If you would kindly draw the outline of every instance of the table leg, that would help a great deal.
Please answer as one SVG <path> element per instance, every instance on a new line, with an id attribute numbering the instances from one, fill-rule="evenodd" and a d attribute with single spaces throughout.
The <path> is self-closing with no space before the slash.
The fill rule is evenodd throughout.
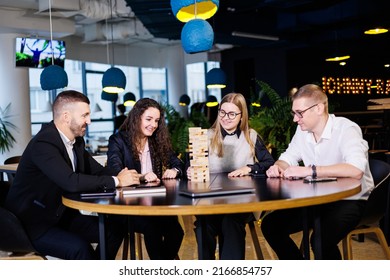
<path id="1" fill-rule="evenodd" d="M 314 225 L 314 230 L 315 234 L 314 239 L 314 245 L 313 243 L 315 254 L 315 259 L 318 260 L 322 260 L 322 247 L 321 242 L 322 244 L 321 235 L 321 222 L 320 215 L 317 215 L 316 207 L 313 207 Z"/>
<path id="2" fill-rule="evenodd" d="M 106 244 L 105 225 L 105 214 L 100 213 L 98 214 L 99 220 L 99 240 L 100 256 L 101 260 L 105 260 L 106 258 Z"/>
<path id="3" fill-rule="evenodd" d="M 302 209 L 303 215 L 303 241 L 302 239 L 303 245 L 303 255 L 304 259 L 309 260 L 310 260 L 310 251 L 309 232 L 309 218 L 308 209 L 309 208 L 305 207 Z"/>
<path id="4" fill-rule="evenodd" d="M 205 247 L 204 249 L 204 244 L 203 240 L 205 240 L 206 234 L 206 226 L 205 219 L 201 218 L 203 217 L 199 217 L 197 218 L 200 225 L 201 230 L 201 234 L 198 237 L 198 241 L 197 239 L 198 245 L 198 260 L 203 260 L 204 258 L 204 252 L 203 254 Z"/>

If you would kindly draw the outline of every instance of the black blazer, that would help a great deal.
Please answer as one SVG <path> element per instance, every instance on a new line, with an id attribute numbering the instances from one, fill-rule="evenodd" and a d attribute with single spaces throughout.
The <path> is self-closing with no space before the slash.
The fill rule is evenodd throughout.
<path id="1" fill-rule="evenodd" d="M 36 136 L 30 141 L 22 155 L 16 174 L 14 182 L 9 192 L 6 202 L 6 207 L 14 213 L 23 223 L 30 238 L 34 239 L 38 237 L 42 234 L 49 228 L 56 225 L 59 221 L 63 214 L 65 207 L 62 203 L 62 194 L 66 192 L 71 192 L 92 191 L 104 187 L 111 188 L 115 187 L 115 182 L 112 176 L 118 174 L 111 169 L 102 167 L 85 149 L 85 143 L 83 137 L 78 137 L 74 145 L 77 158 L 77 169 L 75 173 L 72 168 L 72 164 L 60 135 L 53 121 L 48 124 L 44 124 Z"/>
<path id="2" fill-rule="evenodd" d="M 131 148 L 130 142 L 126 131 L 121 130 L 117 133 L 112 135 L 109 139 L 109 144 L 107 156 L 107 166 L 118 172 L 126 167 L 129 169 L 135 169 L 139 174 L 141 171 L 141 164 L 139 160 L 134 158 L 132 153 Z M 149 145 L 152 163 L 153 172 L 161 179 L 163 170 L 162 164 L 160 159 L 156 158 L 152 145 Z M 177 157 L 173 151 L 166 151 L 170 154 L 169 160 L 169 164 L 168 168 L 177 168 L 179 171 L 178 177 L 183 174 L 184 163 Z"/>

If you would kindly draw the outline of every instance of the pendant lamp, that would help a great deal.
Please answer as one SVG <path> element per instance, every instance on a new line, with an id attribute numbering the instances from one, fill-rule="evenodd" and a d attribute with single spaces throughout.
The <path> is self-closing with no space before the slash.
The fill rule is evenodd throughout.
<path id="1" fill-rule="evenodd" d="M 126 92 L 128 93 L 124 94 L 124 99 L 123 97 L 124 103 L 123 103 L 126 107 L 130 106 L 134 106 L 135 102 L 136 104 L 136 99 L 135 95 L 131 92 Z"/>
<path id="2" fill-rule="evenodd" d="M 180 97 L 179 101 L 179 105 L 182 106 L 187 106 L 189 105 L 191 101 L 190 97 L 186 94 L 184 94 Z"/>
<path id="3" fill-rule="evenodd" d="M 122 70 L 118 68 L 114 67 L 110 67 L 103 75 L 102 82 L 103 91 L 108 92 L 106 93 L 116 94 L 124 91 L 126 84 L 126 77 Z"/>
<path id="4" fill-rule="evenodd" d="M 182 30 L 181 35 L 182 46 L 186 53 L 191 54 L 207 51 L 211 49 L 214 41 L 214 34 L 213 30 L 211 26 L 207 21 L 200 19 L 193 19 L 185 24 Z"/>
<path id="5" fill-rule="evenodd" d="M 103 75 L 102 82 L 103 91 L 108 92 L 106 93 L 116 94 L 120 93 L 124 91 L 126 86 L 126 77 L 122 70 L 118 68 L 114 67 L 110 67 Z M 113 36 L 113 26 L 111 23 L 111 34 L 112 56 L 114 59 L 114 51 L 113 47 L 114 43 Z M 109 3 L 110 3 L 111 15 L 111 19 L 113 19 L 112 5 L 112 1 L 110 0 Z M 108 63 L 109 65 L 109 60 L 108 43 L 107 41 L 107 57 Z M 107 20 L 106 18 L 106 29 L 107 27 Z"/>
<path id="6" fill-rule="evenodd" d="M 178 20 L 182 22 L 187 22 L 191 20 L 196 18 L 201 19 L 206 19 L 210 18 L 217 12 L 219 5 L 219 0 L 171 0 L 171 8 L 173 13 Z"/>
<path id="7" fill-rule="evenodd" d="M 206 84 L 207 88 L 225 88 L 226 86 L 226 75 L 222 69 L 218 68 L 214 68 L 212 69 L 206 73 Z"/>
<path id="8" fill-rule="evenodd" d="M 40 82 L 42 90 L 53 90 L 67 87 L 68 83 L 68 78 L 67 74 L 63 68 L 57 65 L 54 65 L 54 53 L 52 44 L 53 38 L 52 23 L 51 4 L 51 0 L 49 0 L 49 11 L 50 33 L 50 46 L 52 54 L 52 65 L 45 68 L 42 72 L 40 76 Z"/>
<path id="9" fill-rule="evenodd" d="M 118 94 L 114 94 L 108 93 L 104 91 L 102 91 L 101 95 L 101 99 L 104 100 L 108 101 L 115 102 L 118 100 Z"/>
<path id="10" fill-rule="evenodd" d="M 209 107 L 214 107 L 218 105 L 218 101 L 216 97 L 212 95 L 209 95 L 206 100 L 206 106 Z"/>
<path id="11" fill-rule="evenodd" d="M 68 84 L 68 77 L 66 73 L 63 68 L 57 65 L 50 65 L 43 70 L 40 76 L 40 82 L 42 90 L 53 90 L 63 88 L 67 86 Z"/>

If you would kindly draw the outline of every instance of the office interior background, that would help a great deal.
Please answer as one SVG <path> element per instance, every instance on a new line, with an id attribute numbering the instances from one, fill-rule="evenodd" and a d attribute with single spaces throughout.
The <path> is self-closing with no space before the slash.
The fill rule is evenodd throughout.
<path id="1" fill-rule="evenodd" d="M 184 109 L 178 105 L 180 96 L 187 93 L 191 98 L 191 104 L 204 101 L 209 94 L 216 96 L 219 101 L 224 94 L 234 91 L 242 93 L 248 98 L 259 90 L 256 80 L 265 81 L 282 96 L 287 96 L 291 89 L 307 83 L 319 83 L 326 89 L 330 100 L 339 112 L 366 111 L 368 99 L 388 97 L 390 86 L 390 70 L 389 33 L 374 35 L 363 34 L 366 29 L 380 27 L 388 28 L 390 23 L 385 0 L 285 0 L 221 0 L 216 14 L 208 20 L 214 31 L 214 44 L 210 51 L 187 55 L 182 47 L 180 37 L 184 24 L 176 19 L 171 10 L 170 1 L 132 0 L 52 0 L 50 14 L 48 7 L 49 0 L 1 0 L 0 5 L 0 83 L 2 87 L 0 94 L 0 107 L 5 108 L 9 103 L 13 122 L 18 128 L 15 134 L 17 141 L 9 152 L 0 155 L 0 162 L 11 156 L 21 154 L 31 137 L 38 131 L 41 124 L 51 120 L 51 104 L 57 92 L 42 91 L 39 78 L 42 68 L 15 67 L 16 37 L 63 40 L 66 45 L 65 70 L 69 79 L 68 89 L 83 91 L 91 100 L 92 123 L 89 128 L 87 137 L 95 146 L 113 132 L 112 118 L 116 114 L 115 105 L 122 102 L 124 93 L 133 92 L 137 98 L 150 97 L 173 106 L 182 113 Z M 113 65 L 122 69 L 127 77 L 126 88 L 115 104 L 101 99 L 101 79 L 103 72 Z M 214 67 L 223 69 L 227 76 L 227 88 L 210 90 L 205 86 L 205 74 Z M 335 62 L 327 62 L 324 58 L 337 53 L 350 56 L 345 65 Z"/>

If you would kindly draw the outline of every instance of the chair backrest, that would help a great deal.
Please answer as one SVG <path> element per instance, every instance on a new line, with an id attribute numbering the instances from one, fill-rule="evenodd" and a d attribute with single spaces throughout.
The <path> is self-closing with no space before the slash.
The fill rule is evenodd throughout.
<path id="1" fill-rule="evenodd" d="M 2 251 L 23 253 L 36 252 L 32 245 L 28 236 L 23 226 L 17 217 L 13 213 L 6 209 L 0 206 L 0 250 Z"/>
<path id="2" fill-rule="evenodd" d="M 21 156 L 12 156 L 14 157 L 7 158 L 4 162 L 4 164 L 8 164 L 19 163 L 21 158 Z"/>
<path id="3" fill-rule="evenodd" d="M 374 182 L 375 188 L 371 193 L 368 199 L 362 219 L 360 225 L 375 223 L 383 217 L 385 213 L 388 201 L 387 200 L 389 188 L 390 178 L 390 164 L 384 161 L 375 159 L 370 159 L 369 162 L 370 170 L 372 174 Z"/>
<path id="4" fill-rule="evenodd" d="M 4 162 L 4 164 L 10 164 L 19 163 L 21 158 L 21 156 L 12 156 L 14 157 L 7 158 Z M 12 185 L 14 178 L 15 175 L 11 173 L 6 173 L 7 175 L 8 180 L 11 185 Z"/>

